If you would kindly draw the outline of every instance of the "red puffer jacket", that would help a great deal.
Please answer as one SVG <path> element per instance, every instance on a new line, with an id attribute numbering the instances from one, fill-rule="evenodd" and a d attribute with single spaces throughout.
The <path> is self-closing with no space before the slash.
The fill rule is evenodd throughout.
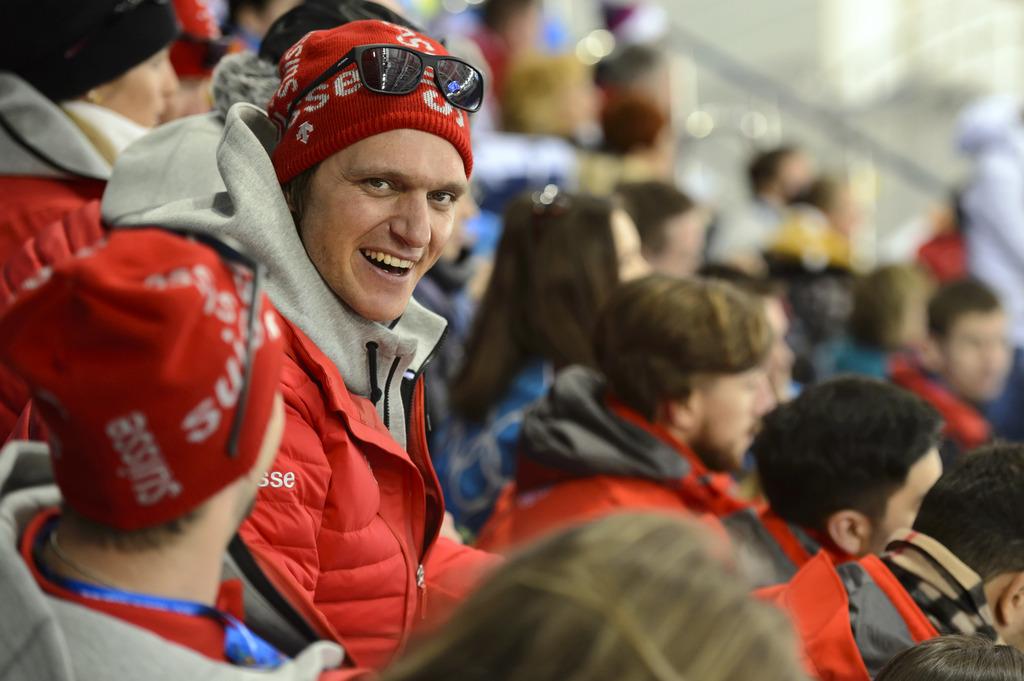
<path id="1" fill-rule="evenodd" d="M 92 201 L 97 201 L 101 198 L 106 181 L 88 178 L 63 179 L 20 176 L 0 176 L 0 265 L 15 254 L 24 242 L 35 236 L 46 226 Z"/>
<path id="2" fill-rule="evenodd" d="M 0 315 L 12 303 L 17 292 L 43 269 L 56 267 L 73 257 L 77 253 L 98 243 L 105 236 L 105 229 L 100 220 L 100 201 L 91 201 L 65 213 L 45 226 L 32 224 L 29 236 L 0 262 Z M 18 377 L 8 368 L 0 363 L 0 442 L 4 441 L 13 431 L 21 413 L 29 399 L 27 389 Z M 0 202 L 0 225 L 3 225 L 4 216 L 33 194 L 13 198 L 10 205 L 6 197 Z M 46 213 L 57 204 L 41 201 L 42 208 L 33 214 L 38 217 Z M 0 178 L 0 192 L 12 186 L 10 181 L 22 178 Z M 9 243 L 0 236 L 0 252 Z M 23 438 L 30 432 L 24 428 L 16 434 Z M 22 419 L 22 425 L 28 426 L 28 419 Z"/>
<path id="3" fill-rule="evenodd" d="M 358 664 L 379 669 L 397 652 L 415 626 L 446 611 L 465 595 L 480 573 L 497 560 L 490 555 L 437 536 L 444 516 L 443 496 L 427 455 L 422 378 L 416 380 L 407 452 L 391 437 L 370 401 L 350 393 L 333 363 L 295 326 L 286 322 L 283 330 L 287 344 L 281 387 L 286 407 L 286 430 L 277 460 L 264 479 L 253 513 L 240 530 L 243 539 L 258 559 L 276 573 L 291 576 L 293 590 L 311 601 Z"/>

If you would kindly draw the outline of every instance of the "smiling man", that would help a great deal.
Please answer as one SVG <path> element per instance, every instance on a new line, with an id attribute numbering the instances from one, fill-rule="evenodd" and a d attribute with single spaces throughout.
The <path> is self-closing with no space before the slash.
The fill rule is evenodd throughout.
<path id="1" fill-rule="evenodd" d="M 268 264 L 271 274 L 267 292 L 285 317 L 286 357 L 281 389 L 285 400 L 286 430 L 279 456 L 240 534 L 283 592 L 315 604 L 323 634 L 344 640 L 352 657 L 364 666 L 381 667 L 402 646 L 413 626 L 463 594 L 491 557 L 438 536 L 444 516 L 443 498 L 427 452 L 422 370 L 443 337 L 445 322 L 410 299 L 415 285 L 439 257 L 452 231 L 456 206 L 466 193 L 472 165 L 468 113 L 478 107 L 482 94 L 481 74 L 466 63 L 449 57 L 440 43 L 402 27 L 379 21 L 358 21 L 330 31 L 311 31 L 283 55 L 280 64 L 281 85 L 265 113 L 249 105 L 236 105 L 228 114 L 217 157 L 226 192 L 138 210 L 139 199 L 170 181 L 158 160 L 176 154 L 178 138 L 159 131 L 132 149 L 115 170 L 115 179 L 104 200 L 104 215 L 110 223 L 179 226 L 233 236 Z"/>

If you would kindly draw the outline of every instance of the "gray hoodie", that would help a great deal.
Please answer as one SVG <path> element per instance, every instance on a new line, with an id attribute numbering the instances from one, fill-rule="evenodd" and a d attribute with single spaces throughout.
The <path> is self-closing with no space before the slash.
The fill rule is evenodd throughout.
<path id="1" fill-rule="evenodd" d="M 14 73 L 0 71 L 0 175 L 17 175 L 54 178 L 86 177 L 102 180 L 109 176 L 111 167 L 83 133 L 59 107 Z"/>
<path id="2" fill-rule="evenodd" d="M 613 414 L 605 404 L 606 386 L 603 376 L 592 370 L 578 366 L 567 368 L 559 373 L 548 395 L 527 413 L 523 422 L 520 449 L 521 454 L 549 469 L 579 477 L 606 475 L 642 478 L 669 483 L 679 481 L 687 475 L 690 466 L 676 450 L 645 430 Z"/>
<path id="3" fill-rule="evenodd" d="M 322 672 L 337 667 L 344 657 L 340 646 L 323 641 L 309 646 L 302 653 L 274 671 L 254 671 L 218 662 L 114 617 L 47 595 L 40 589 L 19 552 L 19 540 L 28 523 L 42 510 L 60 505 L 60 494 L 53 481 L 47 446 L 37 443 L 13 442 L 0 451 L 0 625 L 0 681 L 182 681 L 294 681 L 318 679 Z"/>
<path id="4" fill-rule="evenodd" d="M 335 365 L 350 391 L 367 398 L 375 386 L 381 391 L 375 407 L 396 441 L 405 446 L 408 415 L 402 391 L 402 382 L 416 378 L 444 335 L 445 321 L 411 299 L 402 317 L 388 326 L 369 321 L 350 310 L 329 288 L 306 253 L 276 177 L 269 155 L 278 140 L 277 129 L 261 109 L 241 102 L 229 109 L 217 149 L 217 168 L 226 191 L 189 195 L 181 190 L 182 182 L 188 183 L 189 157 L 181 155 L 195 126 L 205 134 L 209 131 L 209 117 L 191 117 L 157 129 L 126 149 L 118 159 L 102 201 L 103 219 L 112 226 L 157 226 L 198 231 L 232 238 L 269 267 L 268 295 L 282 314 L 303 331 Z"/>

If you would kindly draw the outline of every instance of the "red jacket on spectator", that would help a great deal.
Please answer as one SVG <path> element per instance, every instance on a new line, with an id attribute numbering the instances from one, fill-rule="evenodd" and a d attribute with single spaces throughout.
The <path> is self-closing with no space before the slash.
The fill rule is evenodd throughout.
<path id="1" fill-rule="evenodd" d="M 10 304 L 16 291 L 45 268 L 54 267 L 69 259 L 76 253 L 97 243 L 103 236 L 105 232 L 100 220 L 100 201 L 92 201 L 64 214 L 61 218 L 37 230 L 35 235 L 22 242 L 0 266 L 0 314 Z M 6 367 L 0 364 L 0 441 L 6 440 L 14 428 L 29 398 L 27 390 L 20 380 Z M 0 178 L 0 187 L 4 186 L 4 181 L 11 178 Z M 29 432 L 24 428 L 19 435 L 23 437 Z M 5 203 L 0 203 L 0 211 L 4 210 Z M 23 425 L 28 426 L 27 418 Z"/>
<path id="2" fill-rule="evenodd" d="M 717 518 L 749 507 L 748 503 L 733 497 L 731 477 L 710 472 L 690 448 L 625 406 L 605 398 L 604 380 L 591 370 L 574 367 L 560 373 L 549 395 L 524 418 L 516 482 L 505 489 L 492 518 L 485 526 L 476 545 L 489 550 L 504 550 L 568 524 L 586 521 L 616 511 L 646 509 L 669 510 L 700 516 L 721 532 Z"/>
<path id="3" fill-rule="evenodd" d="M 775 603 L 791 616 L 802 647 L 809 673 L 822 681 L 869 681 L 896 655 L 922 641 L 949 634 L 979 635 L 995 640 L 998 634 L 981 577 L 941 543 L 919 532 L 905 529 L 893 535 L 885 555 L 866 557 L 837 566 L 823 553 L 808 562 L 788 584 L 759 591 L 758 597 Z"/>
<path id="4" fill-rule="evenodd" d="M 821 552 L 804 566 L 788 584 L 761 590 L 758 596 L 777 605 L 789 614 L 799 638 L 808 672 L 818 681 L 870 681 L 887 659 L 880 659 L 884 653 L 873 648 L 883 641 L 897 651 L 940 635 L 884 562 L 878 556 L 870 556 L 844 566 L 842 576 L 830 557 Z M 851 602 L 861 609 L 867 603 L 873 607 L 860 610 L 856 630 L 851 623 Z"/>
<path id="5" fill-rule="evenodd" d="M 960 399 L 940 382 L 926 373 L 920 366 L 907 358 L 896 356 L 890 364 L 890 378 L 892 382 L 916 394 L 934 407 L 940 414 L 945 422 L 944 434 L 951 442 L 958 452 L 967 452 L 988 442 L 991 438 L 991 429 L 989 424 L 976 407 Z"/>
<path id="6" fill-rule="evenodd" d="M 261 487 L 253 512 L 241 529 L 241 536 L 260 562 L 290 576 L 298 590 L 323 614 L 357 663 L 376 668 L 384 665 L 406 640 L 411 630 L 438 614 L 444 614 L 463 597 L 482 569 L 492 564 L 483 553 L 438 537 L 444 515 L 443 499 L 426 450 L 422 376 L 415 384 L 407 454 L 384 426 L 372 402 L 349 391 L 333 363 L 295 326 L 287 322 L 283 330 L 287 343 L 282 385 L 286 414 L 285 436 L 278 457 Z"/>
<path id="7" fill-rule="evenodd" d="M 826 555 L 836 566 L 855 559 L 819 533 L 809 530 L 788 522 L 766 507 L 761 509 L 753 508 L 744 509 L 723 519 L 723 523 L 736 547 L 741 552 L 748 551 L 753 559 L 754 579 L 755 586 L 768 586 L 788 582 L 799 569 L 809 562 L 817 555 Z"/>
<path id="8" fill-rule="evenodd" d="M 90 201 L 100 199 L 112 166 L 68 114 L 26 82 L 12 73 L 0 73 L 0 166 L 0 264 L 6 261 L 24 242 L 50 223 Z"/>

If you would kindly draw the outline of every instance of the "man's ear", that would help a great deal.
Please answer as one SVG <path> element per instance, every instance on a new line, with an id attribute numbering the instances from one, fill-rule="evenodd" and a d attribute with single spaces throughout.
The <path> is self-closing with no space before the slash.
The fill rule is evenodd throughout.
<path id="1" fill-rule="evenodd" d="M 994 598 L 987 588 L 987 595 L 995 622 L 1000 631 L 1016 631 L 1024 629 L 1024 571 L 1002 575 L 996 581 Z"/>
<path id="2" fill-rule="evenodd" d="M 834 544 L 849 555 L 860 557 L 870 553 L 875 529 L 872 521 L 862 512 L 850 509 L 843 509 L 830 515 L 826 521 L 826 533 Z"/>
<path id="3" fill-rule="evenodd" d="M 660 408 L 660 419 L 664 425 L 681 437 L 684 441 L 688 441 L 690 437 L 700 432 L 705 410 L 704 399 L 699 390 L 692 390 L 687 397 L 665 401 Z"/>

